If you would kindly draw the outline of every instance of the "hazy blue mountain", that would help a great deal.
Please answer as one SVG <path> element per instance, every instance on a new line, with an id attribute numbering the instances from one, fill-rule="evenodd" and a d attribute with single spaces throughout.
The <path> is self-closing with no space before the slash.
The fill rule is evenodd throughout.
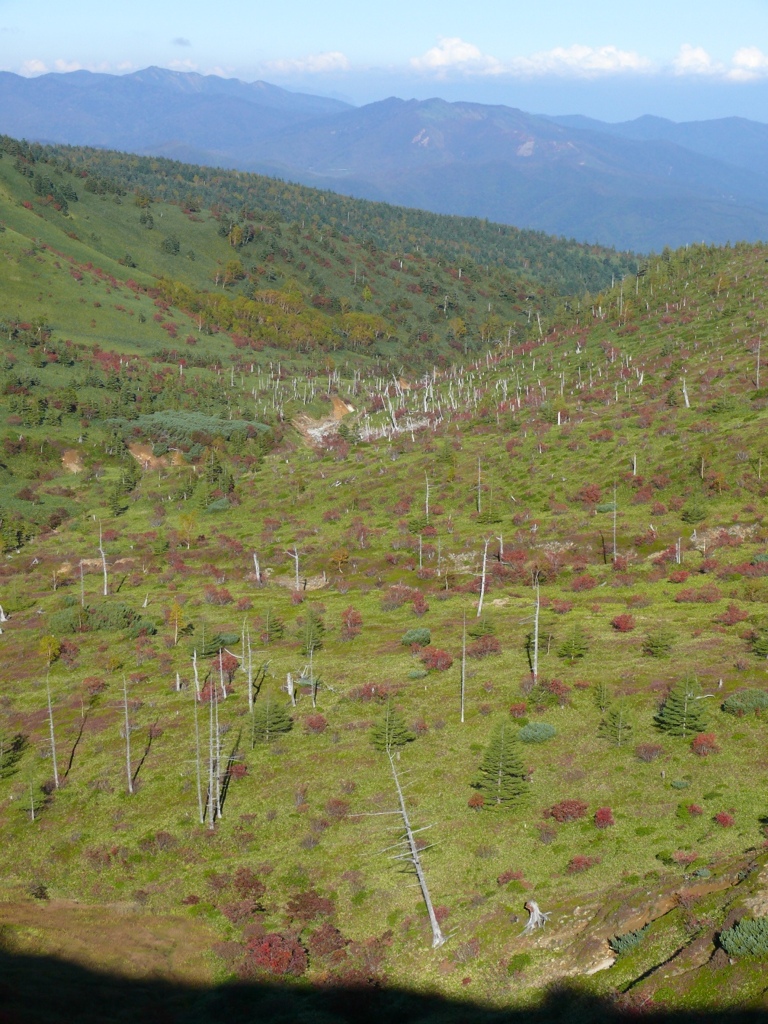
<path id="1" fill-rule="evenodd" d="M 768 125 L 738 117 L 678 123 L 662 118 L 648 115 L 626 122 L 609 123 L 577 115 L 548 118 L 565 127 L 592 131 L 640 141 L 667 141 L 724 163 L 751 170 L 759 170 L 768 167 Z"/>
<path id="2" fill-rule="evenodd" d="M 435 212 L 474 215 L 571 237 L 640 251 L 704 240 L 715 243 L 768 237 L 768 125 L 735 118 L 679 124 L 652 116 L 614 125 L 576 115 L 555 118 L 531 115 L 510 107 L 458 102 L 389 99 L 356 108 L 337 100 L 286 91 L 272 85 L 149 68 L 123 77 L 82 72 L 45 75 L 31 80 L 0 72 L 0 131 L 32 140 L 95 145 L 269 174 L 362 197 L 421 207 Z"/>

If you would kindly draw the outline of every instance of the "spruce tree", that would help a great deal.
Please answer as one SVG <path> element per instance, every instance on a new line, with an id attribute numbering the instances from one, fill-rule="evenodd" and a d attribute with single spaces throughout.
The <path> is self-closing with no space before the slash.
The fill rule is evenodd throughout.
<path id="1" fill-rule="evenodd" d="M 493 735 L 487 748 L 479 769 L 479 776 L 475 786 L 484 796 L 487 804 L 508 806 L 518 801 L 526 790 L 527 782 L 526 773 L 519 755 L 515 737 L 517 730 L 511 723 L 502 722 Z"/>
<path id="2" fill-rule="evenodd" d="M 276 702 L 268 695 L 264 701 L 256 704 L 254 708 L 252 724 L 252 745 L 257 740 L 269 741 L 275 738 L 278 734 L 287 732 L 291 730 L 293 722 L 287 706 Z"/>
<path id="3" fill-rule="evenodd" d="M 620 705 L 608 709 L 599 728 L 600 735 L 608 739 L 616 746 L 622 746 L 629 740 L 633 727 L 626 709 Z"/>
<path id="4" fill-rule="evenodd" d="M 576 660 L 585 656 L 589 649 L 589 642 L 584 632 L 580 627 L 576 627 L 570 636 L 562 643 L 557 652 L 559 657 L 567 659 L 572 663 Z"/>
<path id="5" fill-rule="evenodd" d="M 678 683 L 673 687 L 659 712 L 655 717 L 657 727 L 673 736 L 687 737 L 706 730 L 707 714 L 701 698 L 701 688 L 695 679 L 688 679 Z"/>
<path id="6" fill-rule="evenodd" d="M 408 729 L 402 716 L 390 701 L 386 707 L 384 715 L 373 727 L 371 731 L 371 742 L 377 751 L 388 752 L 395 748 L 401 747 L 415 739 L 415 734 Z"/>

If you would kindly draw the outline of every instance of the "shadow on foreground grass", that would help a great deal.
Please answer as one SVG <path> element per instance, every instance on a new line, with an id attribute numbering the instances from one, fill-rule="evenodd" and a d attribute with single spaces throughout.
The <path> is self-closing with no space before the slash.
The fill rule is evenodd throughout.
<path id="1" fill-rule="evenodd" d="M 758 1010 L 679 1012 L 634 1011 L 623 1013 L 606 1001 L 565 988 L 548 993 L 540 1006 L 530 1010 L 500 1011 L 430 995 L 419 995 L 395 989 L 308 989 L 266 984 L 241 984 L 201 989 L 149 979 L 133 980 L 98 973 L 49 957 L 33 957 L 0 952 L 0 1024 L 110 1024 L 114 1022 L 140 1022 L 144 1024 L 244 1024 L 347 1024 L 387 1022 L 417 1024 L 593 1024 L 638 1019 L 675 1024 L 767 1024 L 768 1012 Z"/>

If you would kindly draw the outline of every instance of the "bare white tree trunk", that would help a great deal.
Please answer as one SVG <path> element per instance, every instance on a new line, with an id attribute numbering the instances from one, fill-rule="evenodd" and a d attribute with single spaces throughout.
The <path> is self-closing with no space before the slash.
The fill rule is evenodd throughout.
<path id="1" fill-rule="evenodd" d="M 215 815 L 217 819 L 221 819 L 221 778 L 220 774 L 221 756 L 221 735 L 219 725 L 219 716 L 218 697 L 214 687 L 212 687 L 212 692 L 214 703 L 215 752 Z"/>
<path id="2" fill-rule="evenodd" d="M 52 704 L 49 677 L 49 673 L 46 671 L 46 689 L 50 736 L 52 763 L 53 763 L 54 781 L 55 788 L 59 789 L 59 779 L 57 765 L 54 726 L 52 711 Z"/>
<path id="3" fill-rule="evenodd" d="M 490 539 L 485 539 L 484 546 L 481 579 L 481 588 L 477 611 L 477 617 L 481 616 L 486 586 L 487 555 Z"/>
<path id="4" fill-rule="evenodd" d="M 257 555 L 254 551 L 253 556 L 255 577 L 257 583 L 261 584 L 262 579 L 259 560 Z"/>
<path id="5" fill-rule="evenodd" d="M 388 749 L 388 754 L 393 778 L 397 789 L 400 811 L 405 830 L 405 838 L 408 849 L 405 858 L 413 864 L 428 913 L 432 932 L 432 948 L 437 948 L 443 945 L 446 940 L 440 928 L 429 892 L 425 875 L 421 862 L 413 831 L 408 816 L 403 794 L 392 753 Z"/>
<path id="6" fill-rule="evenodd" d="M 209 703 L 209 771 L 208 794 L 207 804 L 208 826 L 211 831 L 215 829 L 214 794 L 214 727 L 213 704 L 216 694 L 215 687 L 211 687 L 211 693 Z"/>
<path id="7" fill-rule="evenodd" d="M 299 557 L 296 545 L 294 546 L 294 550 L 285 552 L 295 561 L 295 588 L 298 592 L 300 588 L 299 567 Z"/>
<path id="8" fill-rule="evenodd" d="M 292 673 L 288 672 L 286 682 L 286 689 L 288 694 L 291 701 L 292 706 L 296 707 L 296 699 L 295 688 Z"/>
<path id="9" fill-rule="evenodd" d="M 201 767 L 200 736 L 199 727 L 198 704 L 199 697 L 196 684 L 195 692 L 193 694 L 194 722 L 196 761 L 196 783 L 198 803 L 199 818 L 201 826 L 205 821 L 205 811 L 202 794 Z M 195 665 L 195 676 L 196 674 L 196 663 Z"/>
<path id="10" fill-rule="evenodd" d="M 550 916 L 550 912 L 542 912 L 539 907 L 536 901 L 531 900 L 525 903 L 525 908 L 530 915 L 527 923 L 521 934 L 529 934 L 539 928 L 543 928 Z"/>
<path id="11" fill-rule="evenodd" d="M 195 698 L 198 702 L 200 698 L 200 689 L 197 662 L 196 650 L 194 650 L 192 659 L 195 693 Z"/>
<path id="12" fill-rule="evenodd" d="M 538 683 L 538 660 L 539 638 L 540 595 L 540 587 L 537 573 L 534 581 L 535 595 L 534 618 L 533 653 L 532 664 L 532 673 L 534 685 Z"/>
<path id="13" fill-rule="evenodd" d="M 460 721 L 464 724 L 465 718 L 465 692 L 466 670 L 466 610 L 463 616 L 462 656 L 461 667 L 460 715 Z"/>
<path id="14" fill-rule="evenodd" d="M 131 732 L 129 716 L 127 689 L 127 683 L 125 675 L 123 675 L 124 703 L 124 726 L 126 745 L 126 765 L 128 789 L 129 794 L 133 794 L 134 792 L 131 763 L 130 732 Z"/>
<path id="15" fill-rule="evenodd" d="M 103 549 L 102 534 L 102 527 L 100 522 L 99 527 L 99 547 L 98 549 L 101 557 L 104 581 L 103 586 L 103 596 L 108 596 L 108 585 L 107 566 L 105 553 Z"/>

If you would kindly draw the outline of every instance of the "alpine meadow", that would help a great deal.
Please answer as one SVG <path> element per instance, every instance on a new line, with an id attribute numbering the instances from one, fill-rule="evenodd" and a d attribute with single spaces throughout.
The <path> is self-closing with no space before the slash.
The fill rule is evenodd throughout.
<path id="1" fill-rule="evenodd" d="M 0 843 L 2 1008 L 9 1021 L 363 1021 L 611 1021 L 647 1013 L 651 1019 L 760 1021 L 768 1008 L 768 747 L 768 351 L 768 246 L 755 242 L 636 255 L 489 222 L 389 206 L 240 172 L 84 147 L 33 144 L 3 136 L 0 140 Z"/>

